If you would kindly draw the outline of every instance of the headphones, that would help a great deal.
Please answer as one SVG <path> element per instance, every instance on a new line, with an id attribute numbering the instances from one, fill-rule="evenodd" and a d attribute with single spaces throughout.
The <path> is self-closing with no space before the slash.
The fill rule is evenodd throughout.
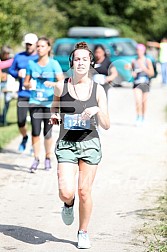
<path id="1" fill-rule="evenodd" d="M 93 52 L 87 49 L 84 49 L 88 51 L 89 51 L 90 55 L 90 66 L 94 68 L 95 62 L 95 58 L 93 53 L 91 53 Z M 76 48 L 78 49 L 74 49 L 70 54 L 69 58 L 70 68 L 74 67 L 73 66 L 73 64 L 74 52 L 79 49 L 81 48 Z"/>

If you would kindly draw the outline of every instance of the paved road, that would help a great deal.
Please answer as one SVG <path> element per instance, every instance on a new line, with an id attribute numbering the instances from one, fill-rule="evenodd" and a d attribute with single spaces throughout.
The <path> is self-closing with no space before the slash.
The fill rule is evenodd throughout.
<path id="1" fill-rule="evenodd" d="M 135 117 L 135 113 L 133 92 L 131 88 L 120 88 L 110 89 L 109 98 L 109 107 L 111 119 L 111 128 L 107 132 L 101 131 L 101 138 L 103 153 L 103 159 L 100 165 L 94 185 L 93 189 L 94 207 L 91 222 L 89 228 L 90 237 L 93 245 L 89 251 L 98 252 L 144 252 L 145 248 L 142 242 L 144 239 L 137 230 L 143 227 L 144 223 L 152 221 L 146 218 L 142 218 L 142 213 L 148 213 L 158 206 L 156 202 L 158 196 L 162 194 L 165 190 L 167 174 L 167 139 L 164 107 L 167 103 L 167 89 L 159 87 L 158 80 L 153 83 L 149 99 L 147 116 L 145 124 L 141 127 L 135 127 L 134 123 Z M 28 171 L 32 161 L 32 156 L 29 155 L 29 147 L 24 154 L 18 154 L 17 149 L 21 137 L 19 137 L 11 142 L 0 156 L 0 251 L 33 252 L 64 252 L 77 251 L 76 244 L 76 235 L 78 223 L 78 197 L 75 206 L 76 216 L 74 224 L 69 227 L 64 226 L 61 220 L 60 215 L 62 204 L 58 197 L 56 170 L 56 160 L 53 153 L 52 159 L 53 167 L 52 172 L 45 172 L 43 169 L 43 158 L 42 154 L 40 168 L 37 174 L 30 174 Z M 58 130 L 55 126 L 54 131 L 54 137 L 56 141 Z"/>

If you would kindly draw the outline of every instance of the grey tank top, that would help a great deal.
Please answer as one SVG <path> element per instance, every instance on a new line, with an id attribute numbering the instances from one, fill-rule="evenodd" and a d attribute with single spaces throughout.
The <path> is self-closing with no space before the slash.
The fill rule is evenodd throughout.
<path id="1" fill-rule="evenodd" d="M 62 140 L 76 142 L 86 141 L 91 139 L 94 138 L 99 138 L 99 136 L 97 130 L 97 120 L 96 116 L 94 116 L 89 120 L 82 120 L 81 115 L 85 108 L 93 107 L 94 106 L 98 106 L 97 99 L 96 100 L 97 83 L 93 83 L 93 88 L 92 86 L 91 94 L 89 99 L 85 101 L 81 101 L 76 99 L 72 97 L 68 91 L 68 79 L 65 79 L 64 84 L 63 92 L 60 98 L 60 110 L 62 121 L 60 128 L 60 132 L 59 139 L 57 140 Z"/>

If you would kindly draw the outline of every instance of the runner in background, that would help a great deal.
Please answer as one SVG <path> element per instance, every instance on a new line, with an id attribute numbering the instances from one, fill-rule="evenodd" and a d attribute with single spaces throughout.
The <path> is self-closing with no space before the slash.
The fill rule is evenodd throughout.
<path id="1" fill-rule="evenodd" d="M 51 167 L 51 160 L 50 160 L 52 141 L 52 125 L 49 124 L 50 113 L 50 109 L 53 98 L 54 92 L 54 88 L 47 88 L 44 84 L 45 81 L 59 81 L 65 78 L 62 73 L 62 69 L 57 61 L 49 57 L 51 50 L 51 45 L 48 39 L 44 37 L 40 37 L 37 43 L 37 51 L 39 58 L 33 61 L 29 61 L 26 71 L 26 75 L 24 85 L 27 89 L 31 89 L 31 95 L 29 101 L 30 107 L 30 111 L 32 130 L 32 142 L 34 153 L 34 160 L 30 168 L 30 170 L 32 173 L 36 171 L 40 161 L 39 158 L 40 154 L 40 150 L 41 140 L 40 142 L 41 125 L 42 121 L 44 124 L 44 128 L 43 133 L 44 137 L 45 157 L 45 165 L 44 163 L 45 170 L 49 170 Z"/>
<path id="2" fill-rule="evenodd" d="M 9 74 L 11 74 L 14 78 L 19 80 L 18 103 L 17 101 L 17 121 L 19 129 L 20 132 L 23 138 L 19 146 L 19 151 L 21 152 L 25 150 L 28 139 L 26 124 L 26 120 L 29 109 L 29 105 L 30 91 L 25 89 L 23 85 L 24 80 L 26 73 L 26 68 L 29 60 L 34 60 L 38 58 L 38 56 L 36 53 L 36 44 L 38 39 L 36 35 L 36 34 L 31 33 L 27 33 L 24 38 L 24 42 L 26 50 L 23 52 L 17 54 L 14 58 L 13 64 L 12 65 L 9 69 Z"/>
<path id="3" fill-rule="evenodd" d="M 118 75 L 116 68 L 113 66 L 111 62 L 107 56 L 104 46 L 100 44 L 99 44 L 95 46 L 94 51 L 95 61 L 95 65 L 94 67 L 98 74 L 97 73 L 94 77 L 94 80 L 97 82 L 101 82 L 101 85 L 102 83 L 105 90 L 107 96 L 108 92 L 108 91 L 111 86 L 108 84 L 113 81 Z"/>
<path id="4" fill-rule="evenodd" d="M 145 45 L 141 44 L 138 44 L 137 47 L 137 55 L 138 55 L 137 59 L 132 62 L 132 67 L 133 71 L 132 74 L 134 78 L 134 86 L 133 84 L 135 98 L 136 104 L 136 111 L 137 115 L 136 120 L 136 125 L 138 125 L 142 123 L 144 121 L 147 103 L 148 95 L 148 93 L 150 89 L 150 76 L 151 78 L 154 74 L 154 71 L 153 66 L 151 62 L 147 57 L 146 59 L 145 53 L 146 49 Z"/>

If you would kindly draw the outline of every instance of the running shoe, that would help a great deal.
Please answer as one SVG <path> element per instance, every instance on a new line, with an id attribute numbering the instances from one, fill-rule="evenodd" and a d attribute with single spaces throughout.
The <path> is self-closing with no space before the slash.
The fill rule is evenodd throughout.
<path id="1" fill-rule="evenodd" d="M 45 170 L 48 171 L 51 169 L 51 162 L 50 158 L 46 158 L 45 161 Z"/>
<path id="2" fill-rule="evenodd" d="M 89 238 L 87 231 L 79 230 L 78 233 L 77 237 L 78 239 L 78 243 L 77 247 L 80 249 L 87 249 L 91 248 L 91 246 Z"/>
<path id="3" fill-rule="evenodd" d="M 19 151 L 22 152 L 26 149 L 26 145 L 28 140 L 28 136 L 24 136 L 26 137 L 23 137 L 22 141 L 19 146 Z"/>
<path id="4" fill-rule="evenodd" d="M 62 210 L 62 214 L 61 212 L 63 222 L 67 225 L 71 225 L 73 223 L 74 219 L 74 215 L 73 204 L 72 206 L 68 206 L 64 203 L 63 209 Z"/>
<path id="5" fill-rule="evenodd" d="M 39 164 L 39 159 L 35 158 L 32 165 L 30 169 L 30 172 L 33 173 L 36 171 Z"/>
<path id="6" fill-rule="evenodd" d="M 144 120 L 143 116 L 138 116 L 136 119 L 136 124 L 135 122 L 136 126 L 142 126 L 142 125 L 144 121 Z"/>

